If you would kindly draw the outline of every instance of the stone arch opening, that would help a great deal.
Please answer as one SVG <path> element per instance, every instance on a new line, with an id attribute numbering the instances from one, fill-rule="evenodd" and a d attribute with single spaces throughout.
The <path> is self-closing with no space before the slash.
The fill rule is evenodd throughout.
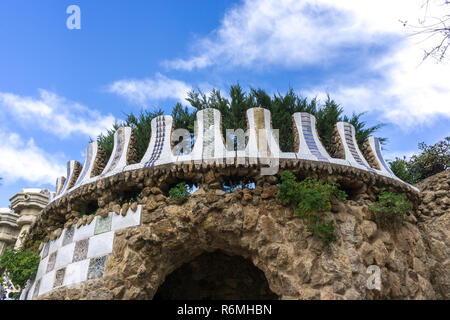
<path id="1" fill-rule="evenodd" d="M 273 300 L 278 299 L 278 296 L 270 290 L 267 279 L 262 271 L 253 265 L 251 261 L 239 256 L 231 256 L 219 250 L 211 253 L 206 252 L 187 262 L 167 276 L 164 282 L 158 289 L 153 298 L 155 300 Z"/>

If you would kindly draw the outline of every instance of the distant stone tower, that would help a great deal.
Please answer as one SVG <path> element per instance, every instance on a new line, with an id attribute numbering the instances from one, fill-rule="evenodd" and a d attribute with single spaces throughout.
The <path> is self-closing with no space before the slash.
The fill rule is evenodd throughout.
<path id="1" fill-rule="evenodd" d="M 13 196 L 10 200 L 10 208 L 18 215 L 17 224 L 19 230 L 15 244 L 16 249 L 20 247 L 22 243 L 23 237 L 21 236 L 24 232 L 28 232 L 32 224 L 38 217 L 43 208 L 48 204 L 50 193 L 48 189 L 22 189 L 22 191 Z"/>
<path id="2" fill-rule="evenodd" d="M 5 248 L 12 244 L 16 242 L 19 232 L 19 227 L 17 224 L 18 217 L 20 216 L 15 213 L 9 208 L 0 208 L 0 257 L 5 249 Z"/>
<path id="3" fill-rule="evenodd" d="M 0 208 L 0 257 L 6 248 L 14 243 L 14 248 L 17 249 L 22 245 L 23 237 L 21 236 L 25 231 L 28 232 L 32 224 L 39 216 L 42 210 L 49 203 L 50 191 L 47 189 L 23 189 L 10 199 L 10 208 Z M 14 288 L 7 276 L 0 285 L 5 291 L 7 297 L 11 298 L 13 294 L 20 291 L 20 288 Z"/>

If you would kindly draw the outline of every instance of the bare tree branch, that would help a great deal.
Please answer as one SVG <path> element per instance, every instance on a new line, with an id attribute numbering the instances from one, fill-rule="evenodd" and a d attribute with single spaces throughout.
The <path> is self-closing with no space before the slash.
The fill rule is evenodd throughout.
<path id="1" fill-rule="evenodd" d="M 423 20 L 417 25 L 410 24 L 406 21 L 400 21 L 404 27 L 407 27 L 413 31 L 409 34 L 413 37 L 426 36 L 422 41 L 424 42 L 436 37 L 439 39 L 430 49 L 424 51 L 423 61 L 430 57 L 437 59 L 438 61 L 442 61 L 447 55 L 450 45 L 450 12 L 439 17 L 428 16 L 430 6 L 433 5 L 430 0 L 426 0 L 422 6 L 425 11 Z M 443 0 L 439 6 L 442 13 L 446 9 L 450 9 L 450 0 Z"/>

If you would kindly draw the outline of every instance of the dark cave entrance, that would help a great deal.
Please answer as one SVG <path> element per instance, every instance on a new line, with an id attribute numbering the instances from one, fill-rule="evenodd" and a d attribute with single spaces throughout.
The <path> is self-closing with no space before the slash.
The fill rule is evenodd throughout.
<path id="1" fill-rule="evenodd" d="M 278 296 L 271 291 L 267 281 L 263 272 L 257 268 L 249 261 L 239 256 L 230 256 L 220 251 L 210 253 L 205 253 L 186 263 L 167 276 L 165 282 L 160 286 L 153 299 L 156 300 L 271 300 L 278 299 Z"/>

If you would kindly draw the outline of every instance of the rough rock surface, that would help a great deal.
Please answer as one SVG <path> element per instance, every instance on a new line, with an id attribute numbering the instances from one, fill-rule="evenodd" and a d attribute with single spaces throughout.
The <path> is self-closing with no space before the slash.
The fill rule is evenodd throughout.
<path id="1" fill-rule="evenodd" d="M 436 292 L 437 298 L 442 299 L 450 299 L 450 171 L 445 171 L 426 179 L 417 185 L 421 192 L 422 201 L 418 209 L 419 217 L 419 222 L 418 224 L 426 243 L 426 251 L 428 258 L 424 266 L 420 266 L 429 274 L 431 282 Z"/>
<path id="2" fill-rule="evenodd" d="M 276 197 L 276 179 L 269 177 L 264 181 L 257 181 L 255 190 L 246 189 L 224 194 L 204 185 L 184 203 L 174 203 L 158 188 L 145 187 L 142 191 L 142 224 L 138 227 L 117 231 L 112 254 L 108 260 L 104 277 L 77 285 L 61 288 L 44 295 L 39 299 L 152 299 L 171 273 L 206 252 L 220 251 L 230 256 L 238 256 L 246 259 L 263 272 L 271 291 L 281 299 L 425 299 L 448 298 L 448 192 L 448 175 L 443 178 L 435 177 L 447 192 L 447 197 L 439 196 L 432 199 L 447 199 L 419 209 L 434 208 L 442 214 L 419 221 L 413 215 L 395 230 L 380 229 L 373 220 L 368 207 L 373 202 L 373 195 L 363 195 L 341 202 L 333 203 L 332 211 L 327 213 L 327 218 L 335 221 L 336 242 L 327 247 L 307 231 L 304 221 L 297 217 L 293 208 L 283 205 Z M 369 265 L 377 265 L 381 270 L 381 291 L 367 288 L 368 270 Z M 100 207 L 115 206 L 113 195 L 106 194 L 99 201 Z"/>
<path id="3" fill-rule="evenodd" d="M 381 168 L 379 164 L 376 156 L 370 145 L 368 137 L 364 142 L 361 150 L 363 154 L 364 157 L 372 168 L 379 170 L 381 170 Z"/>
<path id="4" fill-rule="evenodd" d="M 331 141 L 330 150 L 328 150 L 331 156 L 335 158 L 341 159 L 345 159 L 345 152 L 343 143 L 342 143 L 340 135 L 337 128 L 337 125 L 335 125 L 333 131 Z"/>

